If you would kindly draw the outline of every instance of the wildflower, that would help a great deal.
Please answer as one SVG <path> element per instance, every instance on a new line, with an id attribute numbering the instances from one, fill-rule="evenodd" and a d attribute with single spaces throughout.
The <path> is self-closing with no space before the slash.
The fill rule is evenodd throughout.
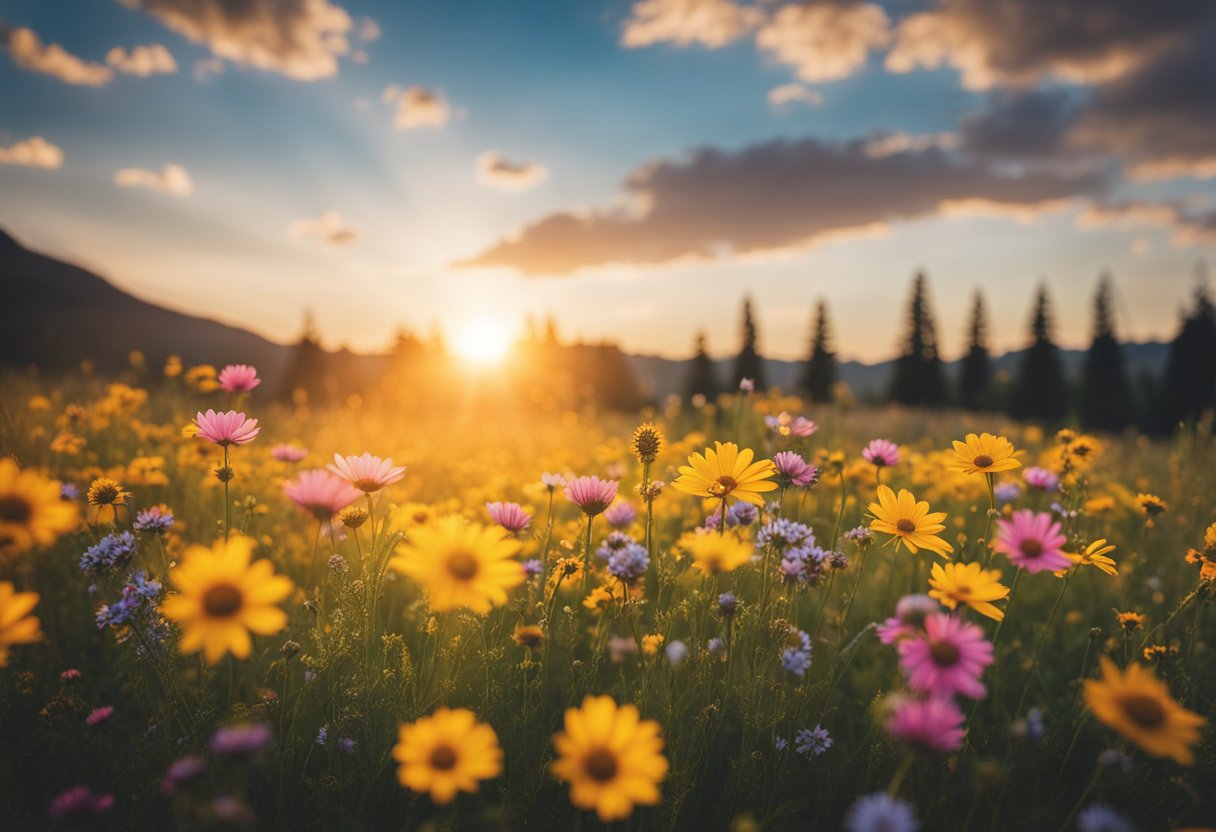
<path id="1" fill-rule="evenodd" d="M 253 441 L 260 431 L 257 419 L 247 419 L 243 412 L 229 411 L 222 414 L 210 409 L 206 413 L 198 412 L 194 420 L 197 427 L 197 435 L 220 446 L 243 445 Z"/>
<path id="2" fill-rule="evenodd" d="M 945 754 L 956 751 L 961 747 L 964 734 L 962 726 L 964 716 L 954 703 L 947 699 L 934 699 L 920 700 L 903 697 L 898 697 L 884 726 L 894 739 L 913 749 Z"/>
<path id="3" fill-rule="evenodd" d="M 30 614 L 40 599 L 40 594 L 32 592 L 17 592 L 12 582 L 0 581 L 0 669 L 8 664 L 11 646 L 36 642 L 41 639 L 40 620 Z"/>
<path id="4" fill-rule="evenodd" d="M 360 492 L 346 481 L 324 470 L 301 471 L 296 480 L 284 482 L 283 489 L 286 496 L 321 522 L 327 521 L 362 496 Z"/>
<path id="5" fill-rule="evenodd" d="M 733 617 L 738 608 L 738 601 L 736 595 L 732 592 L 726 592 L 720 594 L 718 598 L 718 611 L 721 616 L 725 618 Z"/>
<path id="6" fill-rule="evenodd" d="M 370 494 L 398 481 L 404 477 L 405 466 L 394 467 L 392 458 L 382 459 L 369 453 L 365 453 L 360 456 L 348 456 L 334 455 L 334 462 L 327 466 L 328 470 L 345 480 L 362 492 Z"/>
<path id="7" fill-rule="evenodd" d="M 655 633 L 642 636 L 642 650 L 647 655 L 656 655 L 659 648 L 665 640 L 664 634 Z"/>
<path id="8" fill-rule="evenodd" d="M 725 654 L 725 641 L 721 638 L 716 637 L 709 640 L 706 644 L 706 648 L 712 655 L 721 656 Z"/>
<path id="9" fill-rule="evenodd" d="M 1114 576 L 1118 574 L 1118 570 L 1114 560 L 1107 555 L 1116 548 L 1113 544 L 1109 544 L 1105 538 L 1092 541 L 1081 554 L 1064 553 L 1074 564 L 1093 566 L 1108 575 Z M 1063 570 L 1056 572 L 1057 577 L 1064 574 Z"/>
<path id="10" fill-rule="evenodd" d="M 966 436 L 964 441 L 953 441 L 954 456 L 949 465 L 966 474 L 984 473 L 988 474 L 1015 469 L 1022 464 L 1016 459 L 1014 446 L 1004 437 L 999 437 L 986 433 L 979 435 L 972 433 Z"/>
<path id="11" fill-rule="evenodd" d="M 580 809 L 595 810 L 600 821 L 606 823 L 627 818 L 636 805 L 656 805 L 661 797 L 658 785 L 666 776 L 670 765 L 662 753 L 663 743 L 659 724 L 652 720 L 642 720 L 636 707 L 629 704 L 619 706 L 608 696 L 587 696 L 579 708 L 570 708 L 565 711 L 564 730 L 552 739 L 559 758 L 550 767 L 555 778 L 570 783 L 570 802 Z"/>
<path id="12" fill-rule="evenodd" d="M 755 380 L 751 378 L 741 378 L 739 382 L 738 388 L 741 392 L 750 393 L 754 391 L 755 387 Z"/>
<path id="13" fill-rule="evenodd" d="M 368 520 L 370 516 L 368 510 L 358 505 L 350 505 L 338 512 L 337 517 L 342 526 L 348 529 L 356 530 L 364 525 Z"/>
<path id="14" fill-rule="evenodd" d="M 160 783 L 161 790 L 166 794 L 175 794 L 181 786 L 186 784 L 200 776 L 206 769 L 206 762 L 203 757 L 196 755 L 188 755 L 177 760 L 168 767 Z"/>
<path id="15" fill-rule="evenodd" d="M 869 529 L 863 526 L 858 526 L 843 533 L 844 538 L 855 545 L 859 550 L 864 551 L 869 548 L 873 541 L 873 532 Z"/>
<path id="16" fill-rule="evenodd" d="M 1121 749 L 1115 748 L 1110 748 L 1102 751 L 1098 756 L 1098 764 L 1106 768 L 1118 768 L 1125 773 L 1130 772 L 1134 765 L 1134 761 L 1130 755 Z"/>
<path id="17" fill-rule="evenodd" d="M 916 832 L 921 828 L 913 809 L 907 802 L 882 792 L 878 792 L 860 798 L 853 804 L 845 818 L 845 829 L 849 832 Z"/>
<path id="18" fill-rule="evenodd" d="M 257 370 L 252 366 L 243 364 L 226 366 L 218 374 L 216 379 L 221 389 L 227 392 L 244 393 L 252 390 L 261 384 L 261 380 L 257 376 Z"/>
<path id="19" fill-rule="evenodd" d="M 1025 469 L 1023 476 L 1027 484 L 1032 488 L 1048 493 L 1056 491 L 1059 487 L 1060 479 L 1058 475 L 1047 469 L 1035 466 Z"/>
<path id="20" fill-rule="evenodd" d="M 1158 757 L 1168 757 L 1185 766 L 1191 765 L 1194 759 L 1191 748 L 1200 740 L 1200 729 L 1207 720 L 1180 705 L 1170 694 L 1168 688 L 1150 669 L 1134 663 L 1122 672 L 1107 656 L 1100 656 L 1102 680 L 1085 680 L 1083 694 L 1085 703 L 1096 718 L 1151 755 Z"/>
<path id="21" fill-rule="evenodd" d="M 795 752 L 803 755 L 818 756 L 826 752 L 832 746 L 833 741 L 828 731 L 818 724 L 812 729 L 801 729 L 795 736 Z"/>
<path id="22" fill-rule="evenodd" d="M 930 587 L 929 595 L 952 611 L 961 603 L 970 607 L 980 614 L 997 621 L 1003 620 L 1004 613 L 991 602 L 1009 597 L 1010 589 L 1000 583 L 1001 575 L 999 570 L 984 570 L 978 562 L 963 564 L 948 564 L 944 566 L 934 563 L 931 568 Z"/>
<path id="23" fill-rule="evenodd" d="M 229 795 L 224 795 L 215 798 L 212 802 L 212 809 L 217 819 L 223 824 L 234 826 L 252 826 L 256 821 L 256 816 L 252 809 L 243 801 L 236 797 Z"/>
<path id="24" fill-rule="evenodd" d="M 76 501 L 79 497 L 79 487 L 74 483 L 66 482 L 61 484 L 59 491 L 60 499 L 64 501 Z"/>
<path id="25" fill-rule="evenodd" d="M 784 669 L 798 677 L 804 676 L 810 666 L 812 654 L 812 646 L 809 635 L 802 630 L 792 629 L 786 639 L 786 646 L 781 655 L 781 662 Z"/>
<path id="26" fill-rule="evenodd" d="M 568 499 L 578 505 L 583 512 L 590 518 L 604 512 L 617 496 L 618 482 L 611 480 L 603 480 L 596 476 L 584 476 L 573 479 L 565 485 L 565 494 Z"/>
<path id="27" fill-rule="evenodd" d="M 272 635 L 283 629 L 287 622 L 287 615 L 275 605 L 293 590 L 289 578 L 275 574 L 270 559 L 252 560 L 254 541 L 242 536 L 234 536 L 228 541 L 217 541 L 212 548 L 197 545 L 187 548 L 180 565 L 170 570 L 169 579 L 176 591 L 162 601 L 161 612 L 183 628 L 179 649 L 186 655 L 201 649 L 208 664 L 216 664 L 229 651 L 238 659 L 245 659 L 251 651 L 250 631 L 262 635 Z"/>
<path id="28" fill-rule="evenodd" d="M 113 706 L 102 706 L 93 709 L 85 718 L 85 723 L 90 727 L 95 727 L 109 720 L 114 712 Z"/>
<path id="29" fill-rule="evenodd" d="M 442 518 L 433 526 L 415 529 L 402 553 L 389 560 L 389 567 L 419 583 L 427 593 L 431 607 L 437 613 L 465 607 L 479 614 L 488 613 L 493 607 L 506 603 L 508 591 L 524 581 L 523 567 L 514 557 L 520 548 L 518 542 L 502 536 L 501 531 L 473 523 L 467 524 L 458 516 Z"/>
<path id="30" fill-rule="evenodd" d="M 326 745 L 328 741 L 328 733 L 329 727 L 328 724 L 321 726 L 315 739 L 315 743 L 322 746 Z"/>
<path id="31" fill-rule="evenodd" d="M 1152 518 L 1164 513 L 1168 510 L 1168 506 L 1165 501 L 1155 495 L 1147 493 L 1138 493 L 1135 499 L 1137 504 L 1140 509 L 1147 517 Z"/>
<path id="32" fill-rule="evenodd" d="M 211 751 L 220 757 L 250 757 L 262 749 L 271 740 L 271 731 L 268 725 L 260 723 L 246 723 L 220 727 L 213 735 L 210 741 Z"/>
<path id="33" fill-rule="evenodd" d="M 336 575 L 346 575 L 349 571 L 349 565 L 345 557 L 338 553 L 334 553 L 329 556 L 327 560 L 327 567 Z"/>
<path id="34" fill-rule="evenodd" d="M 93 507 L 125 505 L 131 494 L 125 491 L 117 481 L 104 477 L 93 480 L 87 491 L 87 502 Z"/>
<path id="35" fill-rule="evenodd" d="M 1161 658 L 1169 652 L 1170 648 L 1165 645 L 1159 644 L 1153 644 L 1143 647 L 1142 654 L 1146 660 L 1150 661 Z"/>
<path id="36" fill-rule="evenodd" d="M 635 487 L 638 494 L 645 502 L 652 503 L 656 501 L 666 486 L 666 483 L 660 480 L 651 480 L 648 482 L 639 484 Z"/>
<path id="37" fill-rule="evenodd" d="M 693 559 L 693 566 L 701 571 L 703 575 L 708 576 L 730 572 L 748 562 L 753 554 L 753 548 L 745 542 L 732 535 L 725 535 L 702 533 L 692 534 L 685 547 Z"/>
<path id="38" fill-rule="evenodd" d="M 621 664 L 637 656 L 638 652 L 638 647 L 636 641 L 632 638 L 620 636 L 610 636 L 607 642 L 607 648 L 611 662 L 615 664 Z"/>
<path id="39" fill-rule="evenodd" d="M 1148 617 L 1143 614 L 1129 611 L 1130 612 L 1116 612 L 1117 620 L 1122 629 L 1126 632 L 1130 632 L 1134 630 L 1142 630 Z"/>
<path id="40" fill-rule="evenodd" d="M 754 452 L 750 449 L 740 450 L 736 444 L 715 442 L 715 448 L 691 455 L 688 459 L 689 465 L 679 467 L 680 475 L 671 485 L 685 494 L 725 501 L 732 497 L 763 508 L 764 501 L 760 494 L 777 489 L 777 483 L 768 478 L 777 473 L 773 462 L 766 460 L 753 462 Z"/>
<path id="41" fill-rule="evenodd" d="M 985 639 L 982 628 L 951 615 L 936 613 L 925 617 L 923 636 L 902 639 L 897 646 L 901 664 L 911 689 L 933 696 L 947 697 L 957 694 L 973 699 L 983 699 L 987 691 L 979 679 L 984 669 L 994 661 L 992 644 Z"/>
<path id="42" fill-rule="evenodd" d="M 652 424 L 648 422 L 639 426 L 633 433 L 631 444 L 634 455 L 644 464 L 648 465 L 654 462 L 661 450 L 664 439 L 662 433 Z"/>
<path id="43" fill-rule="evenodd" d="M 897 466 L 900 461 L 900 453 L 898 445 L 888 439 L 874 439 L 860 452 L 863 458 L 878 468 Z"/>
<path id="44" fill-rule="evenodd" d="M 915 555 L 919 548 L 924 548 L 948 560 L 953 547 L 936 534 L 945 528 L 941 521 L 947 517 L 944 512 L 930 513 L 928 501 L 917 502 L 911 492 L 901 489 L 897 497 L 894 491 L 886 485 L 879 485 L 877 491 L 879 503 L 870 503 L 869 509 L 874 518 L 870 525 L 871 530 L 891 535 L 897 549 L 901 544 Z"/>
<path id="45" fill-rule="evenodd" d="M 605 519 L 611 527 L 619 529 L 629 527 L 636 519 L 638 514 L 634 506 L 627 502 L 622 501 L 620 502 L 614 502 L 604 513 Z"/>
<path id="46" fill-rule="evenodd" d="M 678 667 L 684 662 L 688 654 L 688 648 L 684 641 L 675 640 L 668 643 L 665 649 L 665 654 L 668 661 L 673 667 Z"/>
<path id="47" fill-rule="evenodd" d="M 105 536 L 97 543 L 87 549 L 80 559 L 79 564 L 81 571 L 90 574 L 96 574 L 116 569 L 130 561 L 137 548 L 136 539 L 131 532 L 124 531 L 120 533 L 112 533 Z"/>
<path id="48" fill-rule="evenodd" d="M 512 639 L 517 646 L 526 647 L 536 647 L 542 643 L 544 636 L 544 632 L 541 627 L 534 625 L 521 625 L 516 626 L 512 635 Z"/>
<path id="49" fill-rule="evenodd" d="M 48 815 L 52 821 L 68 825 L 85 825 L 92 819 L 106 812 L 112 807 L 114 800 L 112 795 L 95 795 L 87 786 L 78 786 L 62 792 L 54 798 L 48 810 Z"/>
<path id="50" fill-rule="evenodd" d="M 750 503 L 742 502 L 737 502 L 728 509 L 727 514 L 727 520 L 728 526 L 736 525 L 743 526 L 749 526 L 755 522 L 759 516 L 759 511 L 756 506 Z"/>
<path id="51" fill-rule="evenodd" d="M 59 677 L 61 682 L 66 684 L 79 680 L 82 675 L 78 669 L 70 668 L 61 672 Z"/>
<path id="52" fill-rule="evenodd" d="M 1135 827 L 1127 818 L 1110 807 L 1101 803 L 1093 803 L 1080 812 L 1077 817 L 1077 827 L 1080 832 L 1136 832 Z"/>
<path id="53" fill-rule="evenodd" d="M 779 415 L 765 415 L 764 420 L 767 427 L 779 436 L 788 437 L 806 438 L 818 431 L 818 424 L 801 416 L 795 417 L 783 410 Z"/>
<path id="54" fill-rule="evenodd" d="M 564 473 L 550 473 L 546 472 L 541 474 L 541 481 L 548 491 L 552 492 L 560 487 L 564 487 L 572 478 L 568 478 Z"/>
<path id="55" fill-rule="evenodd" d="M 923 630 L 926 617 L 940 611 L 941 607 L 934 599 L 927 595 L 908 595 L 900 598 L 895 607 L 895 615 L 878 626 L 876 631 L 882 643 L 888 645 L 896 644 L 902 639 L 913 636 Z"/>
<path id="56" fill-rule="evenodd" d="M 1002 482 L 995 485 L 993 495 L 997 503 L 1001 505 L 1012 502 L 1018 498 L 1021 494 L 1021 486 L 1014 482 Z"/>
<path id="57" fill-rule="evenodd" d="M 492 522 L 496 523 L 511 533 L 516 534 L 526 529 L 533 519 L 531 514 L 527 512 L 517 503 L 503 502 L 486 502 L 486 509 Z"/>
<path id="58" fill-rule="evenodd" d="M 819 480 L 819 471 L 815 466 L 808 463 L 797 453 L 790 451 L 783 451 L 774 455 L 773 462 L 775 468 L 777 482 L 784 487 L 806 487 L 814 485 Z"/>
<path id="59" fill-rule="evenodd" d="M 813 531 L 809 526 L 784 518 L 779 518 L 765 524 L 760 530 L 756 537 L 757 546 L 764 547 L 771 547 L 776 551 L 784 553 L 794 549 L 809 549 L 815 544 L 815 537 Z"/>
<path id="60" fill-rule="evenodd" d="M 357 744 L 355 740 L 351 738 L 341 738 L 339 741 L 339 750 L 343 753 L 350 755 L 356 750 Z"/>
<path id="61" fill-rule="evenodd" d="M 133 523 L 133 528 L 137 531 L 148 534 L 163 535 L 174 525 L 175 519 L 171 511 L 158 505 L 138 512 Z"/>
<path id="62" fill-rule="evenodd" d="M 1068 539 L 1062 533 L 1060 523 L 1053 520 L 1050 514 L 1043 512 L 1036 513 L 1028 510 L 1023 510 L 1014 513 L 1009 520 L 997 520 L 997 534 L 993 549 L 1007 555 L 1011 563 L 1033 573 L 1044 571 L 1054 571 L 1069 567 L 1072 563 L 1060 548 Z"/>
<path id="63" fill-rule="evenodd" d="M 540 559 L 536 558 L 531 558 L 523 562 L 523 566 L 525 574 L 528 579 L 532 579 L 541 575 L 543 571 L 543 565 Z"/>
<path id="64" fill-rule="evenodd" d="M 612 576 L 628 584 L 632 584 L 644 576 L 649 567 L 649 558 L 645 547 L 632 541 L 625 546 L 608 557 L 607 570 Z"/>

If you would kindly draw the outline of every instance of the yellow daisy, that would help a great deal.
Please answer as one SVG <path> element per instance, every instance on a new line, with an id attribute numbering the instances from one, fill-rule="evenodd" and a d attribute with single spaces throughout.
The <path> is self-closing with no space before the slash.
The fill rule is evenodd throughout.
<path id="1" fill-rule="evenodd" d="M 1183 765 L 1191 765 L 1194 759 L 1191 749 L 1200 739 L 1200 728 L 1207 722 L 1204 718 L 1185 708 L 1172 698 L 1167 687 L 1149 668 L 1133 663 L 1123 672 L 1106 655 L 1101 658 L 1102 680 L 1085 680 L 1084 685 L 1084 701 L 1099 720 L 1151 755 L 1171 758 Z"/>
<path id="2" fill-rule="evenodd" d="M 769 479 L 777 472 L 771 460 L 754 461 L 754 452 L 750 449 L 740 450 L 735 443 L 714 442 L 714 449 L 705 449 L 704 453 L 694 453 L 688 457 L 689 465 L 679 467 L 680 474 L 672 483 L 672 487 L 684 493 L 708 499 L 727 500 L 733 497 L 763 508 L 764 499 L 760 494 L 777 489 L 777 483 Z"/>
<path id="3" fill-rule="evenodd" d="M 1108 575 L 1114 576 L 1118 574 L 1118 570 L 1114 560 L 1107 555 L 1117 548 L 1105 539 L 1098 539 L 1088 545 L 1084 552 L 1077 554 L 1063 553 L 1077 565 L 1088 565 L 1093 566 Z M 1057 577 L 1063 576 L 1067 570 L 1060 570 L 1055 573 Z"/>
<path id="4" fill-rule="evenodd" d="M 877 492 L 879 502 L 869 504 L 869 510 L 873 517 L 870 527 L 873 531 L 891 535 L 897 547 L 901 544 L 907 547 L 910 552 L 916 553 L 919 548 L 924 548 L 948 559 L 954 547 L 936 534 L 946 528 L 941 522 L 947 517 L 944 512 L 930 513 L 928 501 L 917 501 L 910 491 L 902 488 L 898 495 L 888 486 L 879 484 Z"/>
<path id="5" fill-rule="evenodd" d="M 1168 509 L 1168 504 L 1158 496 L 1148 493 L 1138 493 L 1135 498 L 1138 507 L 1150 518 L 1166 512 Z"/>
<path id="6" fill-rule="evenodd" d="M 441 707 L 430 716 L 421 718 L 410 724 L 400 724 L 398 731 L 398 741 L 392 752 L 393 759 L 398 762 L 398 780 L 402 786 L 416 792 L 428 794 L 436 804 L 449 804 L 459 792 L 477 793 L 480 781 L 499 777 L 503 768 L 503 754 L 492 726 L 478 722 L 472 710 Z"/>
<path id="7" fill-rule="evenodd" d="M 953 441 L 954 457 L 950 465 L 966 474 L 982 473 L 987 474 L 1005 471 L 1020 467 L 1021 463 L 1015 457 L 1015 448 L 1007 438 L 985 433 L 978 435 L 971 433 L 966 436 L 965 441 Z"/>
<path id="8" fill-rule="evenodd" d="M 293 590 L 289 578 L 275 574 L 270 559 L 251 560 L 255 541 L 243 536 L 233 536 L 227 543 L 218 540 L 212 548 L 195 545 L 184 551 L 181 564 L 170 571 L 169 580 L 177 592 L 166 597 L 161 606 L 162 614 L 179 624 L 183 630 L 180 646 L 182 653 L 188 654 L 202 649 L 207 663 L 214 664 L 230 651 L 237 659 L 245 659 L 252 649 L 250 631 L 262 635 L 272 635 L 281 631 L 287 622 L 287 614 L 275 605 L 284 599 Z"/>
<path id="9" fill-rule="evenodd" d="M 570 784 L 570 801 L 578 808 L 596 811 L 600 821 L 607 823 L 628 818 L 635 805 L 655 805 L 661 800 L 658 784 L 665 779 L 670 764 L 662 753 L 664 743 L 659 724 L 652 720 L 641 720 L 638 708 L 629 704 L 618 706 L 610 696 L 587 696 L 579 708 L 570 708 L 565 711 L 564 731 L 554 736 L 553 742 L 560 758 L 551 764 L 553 776 Z"/>
<path id="10" fill-rule="evenodd" d="M 122 485 L 113 479 L 106 477 L 99 477 L 92 482 L 87 492 L 87 502 L 93 507 L 125 505 L 131 494 L 123 489 Z"/>
<path id="11" fill-rule="evenodd" d="M 679 545 L 692 557 L 694 566 L 707 576 L 730 572 L 747 563 L 754 553 L 754 546 L 732 534 L 724 534 L 701 532 L 686 536 Z"/>
<path id="12" fill-rule="evenodd" d="M 414 528 L 401 554 L 391 559 L 388 566 L 413 579 L 427 592 L 432 610 L 443 612 L 463 607 L 480 614 L 487 614 L 493 607 L 507 603 L 508 591 L 526 580 L 522 564 L 514 558 L 521 546 L 518 542 L 505 536 L 501 528 L 466 522 L 458 516 L 448 516 L 431 525 Z"/>
<path id="13" fill-rule="evenodd" d="M 33 470 L 21 470 L 13 459 L 0 459 L 0 564 L 6 563 L 8 559 L 37 546 L 49 546 L 61 535 L 75 528 L 78 521 L 78 511 L 76 505 L 61 498 L 59 483 Z"/>
<path id="14" fill-rule="evenodd" d="M 962 564 L 950 563 L 943 565 L 934 562 L 931 567 L 930 588 L 929 595 L 951 610 L 956 609 L 960 603 L 970 607 L 978 613 L 997 621 L 1003 620 L 1004 612 L 991 602 L 1009 597 L 1010 589 L 1000 583 L 1001 573 L 997 570 L 983 570 L 978 562 Z"/>
<path id="15" fill-rule="evenodd" d="M 0 667 L 7 666 L 12 645 L 36 642 L 41 639 L 40 621 L 29 613 L 34 609 L 40 598 L 39 594 L 31 592 L 17 592 L 11 582 L 0 582 Z"/>

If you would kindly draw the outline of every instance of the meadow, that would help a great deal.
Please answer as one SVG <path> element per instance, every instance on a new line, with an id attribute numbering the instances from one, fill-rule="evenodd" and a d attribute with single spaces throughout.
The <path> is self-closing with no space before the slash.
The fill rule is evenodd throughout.
<path id="1" fill-rule="evenodd" d="M 1047 429 L 992 415 L 807 405 L 796 398 L 740 390 L 698 407 L 673 403 L 637 414 L 600 412 L 537 395 L 522 404 L 439 389 L 350 398 L 338 407 L 274 404 L 249 370 L 136 366 L 121 379 L 8 377 L 0 381 L 0 758 L 0 827 L 132 829 L 845 829 L 855 832 L 931 830 L 1182 830 L 1216 826 L 1216 753 L 1209 721 L 1215 704 L 1216 446 L 1210 421 L 1182 429 L 1170 441 Z"/>

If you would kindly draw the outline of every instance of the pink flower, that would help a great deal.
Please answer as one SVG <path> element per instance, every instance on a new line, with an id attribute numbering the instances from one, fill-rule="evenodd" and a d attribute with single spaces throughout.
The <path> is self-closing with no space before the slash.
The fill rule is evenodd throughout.
<path id="1" fill-rule="evenodd" d="M 325 470 L 308 470 L 300 473 L 296 480 L 284 483 L 283 490 L 287 497 L 321 521 L 326 521 L 362 496 L 361 492 L 344 480 Z"/>
<path id="2" fill-rule="evenodd" d="M 334 463 L 327 466 L 329 470 L 346 480 L 364 493 L 372 493 L 403 478 L 406 466 L 393 467 L 391 458 L 385 459 L 365 453 L 360 456 L 348 456 L 334 455 Z"/>
<path id="3" fill-rule="evenodd" d="M 818 480 L 819 472 L 816 466 L 808 463 L 796 453 L 791 451 L 783 451 L 774 455 L 773 462 L 776 468 L 778 482 L 784 485 L 796 487 L 805 487 L 813 484 Z"/>
<path id="4" fill-rule="evenodd" d="M 877 634 L 883 644 L 892 645 L 905 638 L 917 635 L 922 631 L 926 617 L 942 610 L 938 602 L 928 595 L 904 595 L 896 604 L 894 617 L 890 617 L 877 627 Z"/>
<path id="5" fill-rule="evenodd" d="M 541 476 L 541 482 L 550 492 L 559 487 L 563 487 L 572 479 L 563 473 L 558 473 L 544 472 Z"/>
<path id="6" fill-rule="evenodd" d="M 260 433 L 257 419 L 247 419 L 243 412 L 229 411 L 221 414 L 209 409 L 205 414 L 200 412 L 196 414 L 195 422 L 198 429 L 198 435 L 214 443 L 223 446 L 248 444 Z"/>
<path id="7" fill-rule="evenodd" d="M 994 661 L 992 644 L 985 639 L 983 631 L 979 626 L 947 614 L 938 613 L 927 616 L 924 623 L 925 631 L 923 637 L 904 639 L 897 645 L 901 664 L 909 685 L 913 689 L 931 696 L 948 698 L 957 694 L 973 699 L 982 699 L 986 694 L 986 689 L 979 679 L 984 669 Z"/>
<path id="8" fill-rule="evenodd" d="M 79 786 L 63 791 L 54 798 L 48 810 L 48 814 L 51 820 L 59 823 L 75 825 L 86 825 L 92 818 L 109 810 L 114 802 L 113 796 L 108 794 L 96 795 L 87 786 Z"/>
<path id="9" fill-rule="evenodd" d="M 862 452 L 862 457 L 877 467 L 892 467 L 898 465 L 900 461 L 900 454 L 898 446 L 889 440 L 885 439 L 873 439 Z"/>
<path id="10" fill-rule="evenodd" d="M 637 511 L 633 505 L 624 501 L 620 501 L 612 504 L 604 513 L 605 520 L 614 528 L 625 528 L 632 524 L 637 518 Z"/>
<path id="11" fill-rule="evenodd" d="M 618 482 L 611 480 L 603 480 L 596 476 L 586 476 L 573 479 L 565 486 L 565 494 L 567 498 L 578 505 L 588 517 L 592 517 L 605 511 L 615 498 L 618 490 Z"/>
<path id="12" fill-rule="evenodd" d="M 952 700 L 932 698 L 924 701 L 899 696 L 893 704 L 885 725 L 886 729 L 893 738 L 915 750 L 927 751 L 945 754 L 961 749 L 965 731 L 961 727 L 965 717 Z"/>
<path id="13" fill-rule="evenodd" d="M 91 711 L 85 720 L 86 724 L 92 728 L 108 720 L 114 714 L 114 708 L 111 706 L 101 706 Z"/>
<path id="14" fill-rule="evenodd" d="M 1026 482 L 1030 487 L 1047 492 L 1053 492 L 1059 487 L 1059 476 L 1050 470 L 1040 467 L 1030 467 L 1025 469 L 1023 475 Z"/>
<path id="15" fill-rule="evenodd" d="M 486 508 L 491 520 L 505 529 L 513 533 L 517 533 L 527 528 L 532 520 L 532 515 L 528 513 L 517 503 L 505 502 L 486 502 Z"/>
<path id="16" fill-rule="evenodd" d="M 292 463 L 300 462 L 308 456 L 308 450 L 291 444 L 280 444 L 271 449 L 271 455 L 275 460 Z"/>
<path id="17" fill-rule="evenodd" d="M 1066 541 L 1059 522 L 1055 522 L 1051 514 L 1043 512 L 1036 513 L 1026 509 L 1014 513 L 1010 520 L 997 520 L 998 531 L 994 549 L 1007 555 L 1011 563 L 1032 573 L 1044 571 L 1056 571 L 1070 567 L 1073 562 L 1059 549 Z"/>
<path id="18" fill-rule="evenodd" d="M 257 371 L 253 366 L 242 364 L 238 365 L 228 365 L 221 370 L 217 376 L 217 381 L 222 389 L 226 391 L 239 393 L 248 392 L 260 385 L 261 381 L 257 376 Z"/>
<path id="19" fill-rule="evenodd" d="M 818 424 L 801 416 L 795 417 L 784 411 L 775 416 L 769 415 L 764 417 L 765 424 L 778 435 L 806 438 L 818 431 Z"/>

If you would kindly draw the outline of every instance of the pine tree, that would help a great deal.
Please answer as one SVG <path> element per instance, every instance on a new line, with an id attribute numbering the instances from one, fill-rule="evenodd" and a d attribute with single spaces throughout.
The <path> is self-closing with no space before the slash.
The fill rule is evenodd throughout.
<path id="1" fill-rule="evenodd" d="M 992 407 L 992 373 L 990 355 L 988 344 L 988 325 L 986 309 L 982 293 L 978 289 L 974 296 L 971 321 L 969 328 L 967 352 L 961 363 L 960 380 L 960 395 L 962 406 L 969 410 L 978 410 Z"/>
<path id="2" fill-rule="evenodd" d="M 1049 294 L 1044 284 L 1038 289 L 1031 325 L 1031 344 L 1023 354 L 1010 402 L 1009 411 L 1018 418 L 1051 422 L 1059 421 L 1065 416 L 1068 406 L 1068 392 L 1058 348 L 1052 339 L 1052 325 Z"/>
<path id="3" fill-rule="evenodd" d="M 1153 424 L 1155 430 L 1162 433 L 1172 432 L 1180 422 L 1196 419 L 1207 409 L 1216 406 L 1216 309 L 1205 277 L 1200 274 L 1191 309 L 1184 312 L 1178 334 L 1172 342 Z"/>
<path id="4" fill-rule="evenodd" d="M 755 380 L 755 390 L 761 391 L 767 388 L 762 358 L 757 349 L 757 330 L 754 318 L 751 297 L 745 297 L 742 309 L 742 346 L 734 364 L 732 384 L 736 386 L 744 378 Z"/>
<path id="5" fill-rule="evenodd" d="M 937 347 L 935 325 L 929 305 L 927 278 L 922 271 L 914 276 L 908 315 L 908 331 L 900 356 L 896 362 L 891 387 L 891 398 L 906 405 L 935 407 L 945 404 L 946 394 L 943 366 Z"/>
<path id="6" fill-rule="evenodd" d="M 1109 274 L 1100 278 L 1094 299 L 1093 339 L 1085 360 L 1083 371 L 1079 412 L 1084 428 L 1114 431 L 1122 430 L 1132 422 L 1134 403 L 1122 351 L 1114 329 L 1113 288 Z"/>
<path id="7" fill-rule="evenodd" d="M 820 299 L 817 304 L 813 324 L 810 352 L 802 372 L 799 385 L 812 402 L 821 403 L 832 401 L 837 375 L 836 356 L 832 348 L 830 328 L 826 301 Z"/>
<path id="8" fill-rule="evenodd" d="M 689 365 L 689 373 L 686 384 L 686 395 L 689 400 L 698 395 L 703 396 L 708 403 L 715 401 L 719 393 L 719 387 L 714 364 L 707 351 L 706 338 L 704 333 L 698 333 L 695 342 L 695 354 Z"/>

